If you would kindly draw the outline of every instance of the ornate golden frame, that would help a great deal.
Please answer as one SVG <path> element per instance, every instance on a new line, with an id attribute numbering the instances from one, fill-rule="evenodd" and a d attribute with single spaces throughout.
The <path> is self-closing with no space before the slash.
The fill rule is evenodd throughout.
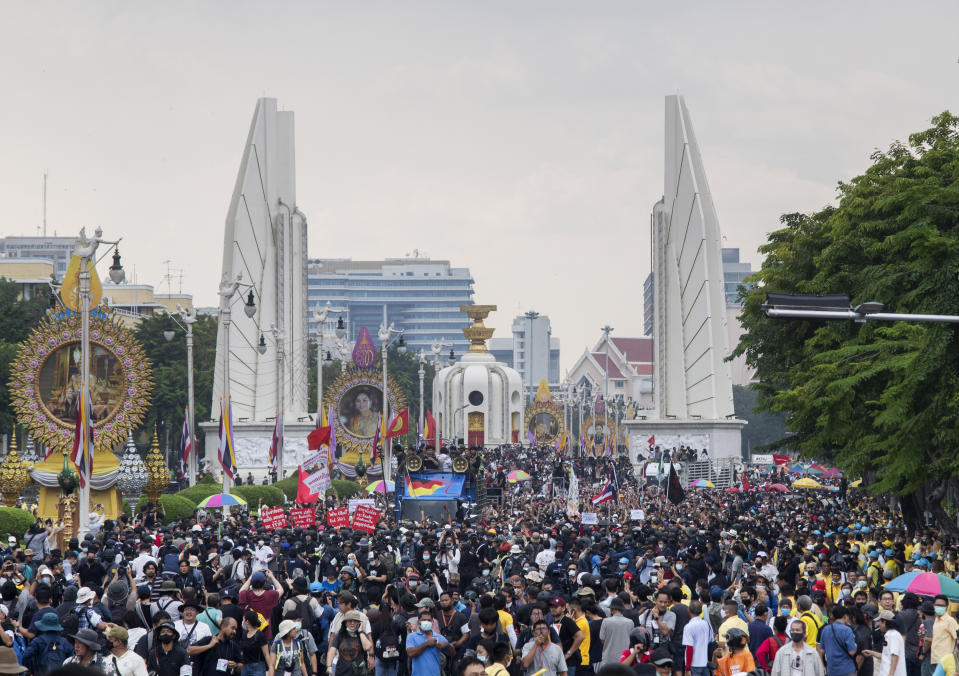
<path id="1" fill-rule="evenodd" d="M 535 401 L 526 407 L 524 421 L 526 424 L 526 429 L 523 433 L 528 433 L 530 423 L 534 420 L 536 415 L 546 413 L 557 422 L 557 431 L 555 435 L 545 435 L 542 437 L 537 437 L 537 444 L 548 444 L 555 443 L 557 439 L 561 437 L 565 430 L 565 422 L 562 407 L 551 400 L 545 401 Z"/>
<path id="2" fill-rule="evenodd" d="M 71 311 L 56 313 L 51 311 L 43 318 L 27 340 L 23 342 L 11 367 L 9 387 L 13 407 L 19 423 L 24 425 L 35 440 L 54 450 L 67 452 L 72 448 L 75 425 L 53 415 L 48 409 L 40 394 L 39 379 L 40 373 L 47 359 L 59 349 L 68 345 L 80 345 L 81 316 Z M 109 351 L 117 361 L 126 387 L 119 405 L 104 419 L 93 424 L 93 439 L 96 447 L 112 450 L 125 441 L 128 429 L 139 427 L 149 406 L 152 384 L 151 366 L 142 346 L 128 329 L 121 325 L 105 305 L 90 311 L 90 343 Z"/>
<path id="3" fill-rule="evenodd" d="M 343 424 L 339 417 L 339 404 L 344 395 L 354 387 L 366 385 L 382 391 L 382 373 L 375 369 L 362 369 L 353 367 L 345 370 L 338 376 L 326 394 L 323 407 L 333 407 L 333 419 L 329 423 L 334 426 L 337 444 L 343 447 L 343 455 L 362 455 L 365 461 L 369 460 L 373 447 L 373 438 L 369 438 L 357 436 Z M 392 413 L 402 411 L 407 405 L 401 390 L 394 380 L 389 379 L 387 384 L 389 409 Z"/>

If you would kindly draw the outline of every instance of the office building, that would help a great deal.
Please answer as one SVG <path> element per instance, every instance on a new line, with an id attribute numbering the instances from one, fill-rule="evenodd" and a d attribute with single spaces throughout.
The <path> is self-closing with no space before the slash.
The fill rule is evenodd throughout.
<path id="1" fill-rule="evenodd" d="M 315 335 L 316 327 L 312 315 L 315 308 L 330 302 L 331 310 L 324 329 L 324 336 L 332 335 L 338 320 L 342 316 L 349 341 L 354 341 L 362 327 L 367 327 L 375 341 L 378 328 L 385 321 L 402 331 L 409 351 L 414 353 L 423 348 L 429 355 L 432 344 L 445 341 L 458 355 L 469 346 L 461 331 L 472 324 L 460 306 L 473 304 L 473 279 L 468 268 L 455 268 L 446 260 L 432 260 L 423 256 L 373 261 L 355 261 L 351 259 L 311 259 L 308 266 L 308 314 L 310 335 Z"/>
<path id="2" fill-rule="evenodd" d="M 739 306 L 738 293 L 738 288 L 752 273 L 751 264 L 747 262 L 740 262 L 740 248 L 721 248 L 724 289 L 727 306 Z"/>
<path id="3" fill-rule="evenodd" d="M 491 338 L 489 349 L 499 362 L 505 363 L 520 373 L 528 397 L 534 395 L 541 381 L 545 379 L 552 390 L 560 385 L 560 339 L 552 336 L 549 317 L 532 312 L 514 317 L 512 325 L 512 338 Z"/>
<path id="4" fill-rule="evenodd" d="M 0 237 L 0 256 L 8 258 L 25 258 L 50 260 L 53 264 L 53 271 L 58 281 L 62 279 L 78 239 L 74 236 L 69 237 L 19 236 Z"/>

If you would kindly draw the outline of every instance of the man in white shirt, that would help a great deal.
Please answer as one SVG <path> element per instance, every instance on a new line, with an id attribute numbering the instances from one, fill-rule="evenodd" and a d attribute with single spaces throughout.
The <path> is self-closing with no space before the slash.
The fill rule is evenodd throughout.
<path id="1" fill-rule="evenodd" d="M 131 563 L 134 580 L 138 584 L 144 581 L 143 570 L 144 565 L 148 562 L 152 562 L 156 565 L 156 559 L 152 554 L 152 548 L 150 544 L 146 543 L 141 543 L 139 550 L 139 554 Z"/>
<path id="2" fill-rule="evenodd" d="M 710 623 L 700 617 L 703 609 L 701 601 L 694 600 L 688 605 L 691 618 L 684 628 L 682 643 L 685 653 L 685 664 L 693 676 L 709 676 L 708 662 L 709 658 L 708 651 L 708 645 L 713 639 L 713 631 Z"/>
<path id="3" fill-rule="evenodd" d="M 173 623 L 179 635 L 179 641 L 178 646 L 186 650 L 200 640 L 212 636 L 211 631 L 206 623 L 198 622 L 196 618 L 202 607 L 198 601 L 192 598 L 179 606 L 179 611 L 182 615 L 182 619 Z"/>
<path id="4" fill-rule="evenodd" d="M 263 539 L 259 539 L 257 544 L 252 563 L 252 569 L 254 573 L 267 570 L 269 561 L 273 558 L 274 553 L 271 547 L 265 543 Z"/>

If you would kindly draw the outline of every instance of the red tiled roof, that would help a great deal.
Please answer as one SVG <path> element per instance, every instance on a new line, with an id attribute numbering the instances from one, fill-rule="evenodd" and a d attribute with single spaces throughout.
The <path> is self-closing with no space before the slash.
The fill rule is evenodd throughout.
<path id="1" fill-rule="evenodd" d="M 653 363 L 653 341 L 651 337 L 611 337 L 610 339 L 614 346 L 626 356 L 627 360 L 632 364 L 637 362 L 646 363 Z"/>
<path id="2" fill-rule="evenodd" d="M 616 365 L 614 361 L 610 360 L 609 364 L 608 375 L 609 379 L 625 379 L 626 377 Z M 606 364 L 606 356 L 604 351 L 599 353 L 592 353 L 592 356 L 600 366 L 600 370 L 604 368 Z"/>

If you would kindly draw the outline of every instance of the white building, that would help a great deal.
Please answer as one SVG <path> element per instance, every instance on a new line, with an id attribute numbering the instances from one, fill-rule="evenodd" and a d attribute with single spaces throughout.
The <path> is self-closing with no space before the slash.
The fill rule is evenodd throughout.
<path id="1" fill-rule="evenodd" d="M 560 386 L 560 339 L 552 336 L 549 316 L 531 312 L 515 317 L 512 324 L 512 338 L 491 338 L 489 349 L 497 360 L 510 366 L 518 371 L 523 381 L 527 399 L 533 397 L 541 381 L 545 379 L 552 390 Z"/>
<path id="2" fill-rule="evenodd" d="M 57 280 L 62 280 L 77 243 L 77 237 L 13 236 L 0 238 L 0 255 L 10 259 L 21 258 L 43 259 L 51 261 L 53 265 L 53 271 Z"/>
<path id="3" fill-rule="evenodd" d="M 608 380 L 610 397 L 621 396 L 634 402 L 634 408 L 648 408 L 652 406 L 653 377 L 653 341 L 651 337 L 618 337 L 610 336 L 608 344 Z M 594 396 L 604 394 L 607 380 L 607 342 L 605 336 L 601 336 L 592 349 L 586 349 L 569 370 L 567 376 L 570 385 L 581 389 L 588 383 Z"/>

